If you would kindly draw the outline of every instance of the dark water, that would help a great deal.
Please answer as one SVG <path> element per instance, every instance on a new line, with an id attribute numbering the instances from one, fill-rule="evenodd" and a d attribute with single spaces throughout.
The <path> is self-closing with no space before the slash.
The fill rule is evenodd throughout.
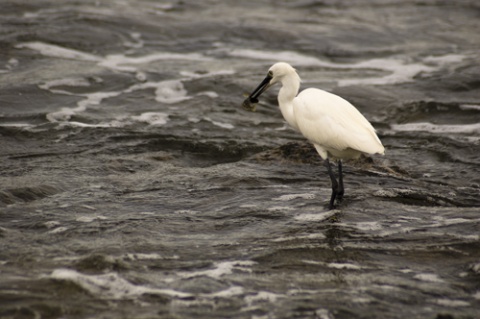
<path id="1" fill-rule="evenodd" d="M 444 318 L 480 318 L 480 6 L 477 1 L 173 1 L 36 1 L 2 0 L 0 15 L 0 318 L 8 318 Z M 254 114 L 240 108 L 245 95 L 262 80 L 271 64 L 284 60 L 295 66 L 303 80 L 302 87 L 321 87 L 351 100 L 376 127 L 387 154 L 345 163 L 346 198 L 335 211 L 327 211 L 331 183 L 318 156 L 299 134 L 286 127 L 276 104 L 276 90 L 270 90 Z"/>

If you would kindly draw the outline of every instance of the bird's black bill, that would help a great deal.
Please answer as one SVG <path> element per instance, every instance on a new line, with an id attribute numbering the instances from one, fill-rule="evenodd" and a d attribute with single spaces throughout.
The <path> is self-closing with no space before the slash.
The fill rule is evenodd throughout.
<path id="1" fill-rule="evenodd" d="M 269 86 L 272 77 L 268 75 L 260 84 L 249 96 L 249 97 L 245 99 L 242 105 L 244 108 L 250 111 L 255 111 L 255 104 L 259 102 L 258 98 Z"/>
<path id="2" fill-rule="evenodd" d="M 269 86 L 270 82 L 272 78 L 270 75 L 267 75 L 266 77 L 260 84 L 251 94 L 249 97 L 250 101 L 253 103 L 258 103 L 258 98 Z"/>

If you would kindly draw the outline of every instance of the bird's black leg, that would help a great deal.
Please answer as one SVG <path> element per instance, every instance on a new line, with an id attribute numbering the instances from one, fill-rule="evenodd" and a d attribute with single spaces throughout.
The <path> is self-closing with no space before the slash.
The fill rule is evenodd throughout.
<path id="1" fill-rule="evenodd" d="M 338 183 L 335 177 L 331 168 L 329 160 L 328 161 L 328 157 L 325 161 L 325 166 L 327 167 L 328 173 L 330 177 L 332 185 L 332 192 L 330 201 L 329 205 L 329 209 L 334 209 L 335 207 L 334 205 L 335 199 L 338 193 Z"/>
<path id="2" fill-rule="evenodd" d="M 340 160 L 338 160 L 338 167 L 339 181 L 337 197 L 337 201 L 342 201 L 343 199 L 344 191 L 343 176 L 342 161 Z"/>

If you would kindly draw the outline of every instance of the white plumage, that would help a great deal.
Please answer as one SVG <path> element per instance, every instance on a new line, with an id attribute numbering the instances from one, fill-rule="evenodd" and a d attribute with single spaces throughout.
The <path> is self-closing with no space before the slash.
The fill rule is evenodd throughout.
<path id="1" fill-rule="evenodd" d="M 384 154 L 384 148 L 377 136 L 372 126 L 353 105 L 339 96 L 317 89 L 308 89 L 301 92 L 293 101 L 294 118 L 300 132 L 310 141 L 314 144 L 322 158 L 325 159 L 330 156 L 338 158 L 348 158 L 357 157 L 362 153 L 372 154 L 377 153 Z"/>
<path id="2" fill-rule="evenodd" d="M 284 62 L 275 63 L 270 69 L 267 76 L 262 82 L 242 104 L 246 109 L 254 110 L 253 104 L 258 102 L 258 97 L 267 89 L 276 83 L 282 83 L 278 96 L 279 106 L 283 116 L 290 126 L 297 130 L 314 145 L 318 153 L 325 161 L 332 183 L 332 196 L 330 202 L 330 208 L 334 207 L 335 198 L 341 200 L 344 192 L 341 159 L 358 158 L 362 153 L 371 154 L 384 154 L 384 148 L 373 127 L 355 107 L 343 98 L 325 91 L 314 88 L 306 89 L 299 94 L 300 78 L 292 66 Z M 330 167 L 329 158 L 338 158 L 339 178 L 339 183 L 335 178 Z"/>

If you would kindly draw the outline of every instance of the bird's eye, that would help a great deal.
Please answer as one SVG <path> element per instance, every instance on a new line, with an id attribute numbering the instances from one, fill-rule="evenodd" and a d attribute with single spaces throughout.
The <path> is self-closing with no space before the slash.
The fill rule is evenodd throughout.
<path id="1" fill-rule="evenodd" d="M 271 71 L 269 71 L 268 74 L 269 77 L 273 77 L 273 72 Z"/>

